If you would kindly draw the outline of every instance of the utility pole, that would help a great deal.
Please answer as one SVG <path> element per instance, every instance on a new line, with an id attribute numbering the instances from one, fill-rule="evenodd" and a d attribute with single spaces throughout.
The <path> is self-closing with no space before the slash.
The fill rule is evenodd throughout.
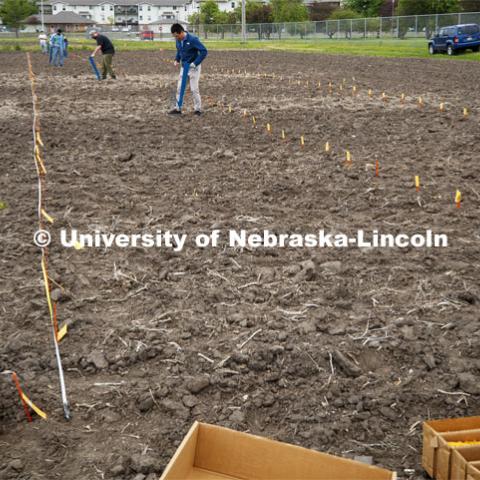
<path id="1" fill-rule="evenodd" d="M 246 0 L 242 0 L 241 18 L 242 26 L 242 42 L 245 43 L 246 43 L 247 39 L 246 34 Z"/>
<path id="2" fill-rule="evenodd" d="M 45 32 L 44 19 L 44 5 L 43 0 L 41 0 L 41 7 L 40 5 L 41 11 L 41 28 L 43 32 Z"/>

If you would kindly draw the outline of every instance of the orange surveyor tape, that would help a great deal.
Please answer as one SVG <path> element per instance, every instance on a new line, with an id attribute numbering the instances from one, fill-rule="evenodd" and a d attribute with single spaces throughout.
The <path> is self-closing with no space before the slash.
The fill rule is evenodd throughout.
<path id="1" fill-rule="evenodd" d="M 18 377 L 15 372 L 12 372 L 12 380 L 14 381 L 16 388 L 18 392 L 24 408 L 28 421 L 32 423 L 32 418 L 28 409 L 29 407 L 40 417 L 45 420 L 47 419 L 47 414 L 34 404 L 26 395 L 23 391 L 21 387 L 19 382 Z"/>

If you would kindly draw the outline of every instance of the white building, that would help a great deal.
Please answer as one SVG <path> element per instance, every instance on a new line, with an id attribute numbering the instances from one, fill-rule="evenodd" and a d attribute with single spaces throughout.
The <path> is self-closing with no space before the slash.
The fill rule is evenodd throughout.
<path id="1" fill-rule="evenodd" d="M 190 13 L 187 13 L 186 0 L 71 0 L 50 0 L 49 5 L 52 14 L 56 14 L 63 11 L 68 11 L 76 13 L 98 24 L 109 25 L 145 25 L 164 20 L 169 20 L 186 22 Z"/>
<path id="2" fill-rule="evenodd" d="M 176 21 L 186 23 L 191 15 L 200 11 L 200 5 L 207 0 L 44 0 L 44 13 L 53 15 L 63 12 L 72 12 L 82 16 L 98 25 L 127 25 L 144 27 L 150 24 L 161 25 Z M 221 12 L 229 12 L 241 5 L 241 0 L 216 0 Z M 340 0 L 316 0 L 321 3 L 340 3 Z M 305 0 L 306 5 L 314 0 Z M 266 4 L 268 0 L 261 0 Z"/>

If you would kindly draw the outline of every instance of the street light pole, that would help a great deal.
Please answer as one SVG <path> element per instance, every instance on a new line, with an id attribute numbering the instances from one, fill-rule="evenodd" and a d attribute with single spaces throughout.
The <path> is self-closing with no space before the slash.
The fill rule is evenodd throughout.
<path id="1" fill-rule="evenodd" d="M 241 18 L 242 24 L 242 42 L 245 43 L 246 43 L 247 38 L 246 37 L 246 1 L 244 0 L 242 0 Z"/>

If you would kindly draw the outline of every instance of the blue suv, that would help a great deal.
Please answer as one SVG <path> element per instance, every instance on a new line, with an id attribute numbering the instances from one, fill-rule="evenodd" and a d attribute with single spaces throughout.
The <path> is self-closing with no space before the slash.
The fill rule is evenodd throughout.
<path id="1" fill-rule="evenodd" d="M 453 55 L 460 50 L 470 49 L 474 52 L 478 52 L 480 48 L 480 27 L 476 24 L 466 24 L 462 25 L 458 25 L 445 27 L 441 28 L 437 34 L 433 38 L 429 40 L 428 47 L 430 55 L 439 52 L 445 52 L 449 55 Z"/>

